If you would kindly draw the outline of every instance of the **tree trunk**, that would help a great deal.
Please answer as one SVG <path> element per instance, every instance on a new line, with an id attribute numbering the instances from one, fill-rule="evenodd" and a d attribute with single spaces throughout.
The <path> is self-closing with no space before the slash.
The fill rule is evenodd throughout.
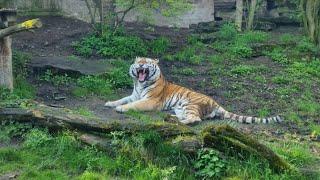
<path id="1" fill-rule="evenodd" d="M 255 14 L 257 4 L 257 0 L 251 0 L 249 11 L 248 19 L 247 30 L 251 30 L 253 29 L 253 25 Z"/>
<path id="2" fill-rule="evenodd" d="M 0 86 L 13 90 L 13 82 L 12 61 L 12 51 L 11 47 L 12 41 L 10 35 L 16 33 L 26 30 L 30 29 L 39 28 L 43 25 L 42 24 L 39 19 L 32 19 L 34 20 L 29 20 L 19 24 L 3 29 L 0 30 Z"/>
<path id="3" fill-rule="evenodd" d="M 0 40 L 0 86 L 3 87 L 13 90 L 13 81 L 12 62 L 12 55 L 11 44 L 12 42 L 11 37 L 5 37 L 1 39 Z"/>
<path id="4" fill-rule="evenodd" d="M 320 47 L 320 2 L 319 0 L 301 0 L 300 3 L 300 7 L 302 14 L 304 27 L 305 27 L 306 34 L 309 36 L 312 41 Z"/>
<path id="5" fill-rule="evenodd" d="M 243 0 L 236 0 L 236 6 L 235 21 L 235 25 L 238 31 L 241 31 L 242 30 L 242 26 L 243 12 Z"/>

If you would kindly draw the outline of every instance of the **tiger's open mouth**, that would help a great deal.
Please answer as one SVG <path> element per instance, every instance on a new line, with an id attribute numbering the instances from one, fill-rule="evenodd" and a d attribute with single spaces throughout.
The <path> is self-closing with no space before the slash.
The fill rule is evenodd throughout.
<path id="1" fill-rule="evenodd" d="M 147 68 L 138 68 L 137 70 L 137 74 L 139 82 L 143 82 L 146 81 L 147 77 L 148 79 L 149 73 L 149 69 Z"/>

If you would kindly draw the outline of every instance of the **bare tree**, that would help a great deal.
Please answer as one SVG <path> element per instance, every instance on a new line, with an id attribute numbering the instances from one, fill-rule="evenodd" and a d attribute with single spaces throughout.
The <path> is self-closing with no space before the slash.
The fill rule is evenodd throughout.
<path id="1" fill-rule="evenodd" d="M 101 22 L 101 29 L 105 25 L 107 25 L 115 30 L 116 29 L 123 24 L 124 20 L 128 13 L 134 9 L 139 8 L 144 9 L 144 11 L 151 11 L 155 9 L 160 10 L 164 10 L 168 14 L 176 14 L 180 12 L 183 12 L 191 7 L 189 0 L 177 0 L 173 1 L 171 0 L 161 0 L 163 1 L 155 0 L 85 0 L 86 4 L 88 8 L 91 19 L 92 24 L 96 24 L 97 15 L 98 13 L 100 24 Z"/>

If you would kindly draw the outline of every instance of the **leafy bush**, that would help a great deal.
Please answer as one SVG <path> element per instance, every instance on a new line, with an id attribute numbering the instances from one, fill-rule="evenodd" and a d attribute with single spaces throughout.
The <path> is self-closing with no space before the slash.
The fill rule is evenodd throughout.
<path id="1" fill-rule="evenodd" d="M 159 38 L 150 42 L 149 46 L 151 50 L 151 53 L 157 56 L 162 56 L 168 49 L 171 43 L 170 39 L 164 37 L 160 37 L 162 38 Z"/>
<path id="2" fill-rule="evenodd" d="M 116 58 L 132 58 L 136 56 L 145 56 L 147 53 L 147 47 L 143 40 L 138 37 L 125 35 L 123 32 L 117 32 L 115 33 L 111 31 L 107 31 L 101 36 L 96 35 L 98 34 L 93 34 L 83 38 L 78 42 L 74 43 L 73 45 L 76 51 L 81 55 L 86 57 L 97 54 L 105 57 Z"/>
<path id="3" fill-rule="evenodd" d="M 228 54 L 231 57 L 238 57 L 245 58 L 250 57 L 253 55 L 253 51 L 252 46 L 254 46 L 254 43 L 261 43 L 267 41 L 269 37 L 267 33 L 259 31 L 250 31 L 242 33 L 238 33 L 233 25 L 228 24 L 224 24 L 221 28 L 217 35 L 218 37 L 221 41 L 217 41 L 213 43 L 213 48 L 218 51 L 222 53 Z"/>
<path id="4" fill-rule="evenodd" d="M 231 45 L 230 50 L 232 53 L 233 54 L 239 57 L 243 57 L 244 58 L 252 56 L 253 52 L 252 48 L 244 44 L 234 44 L 236 45 Z"/>
<path id="5" fill-rule="evenodd" d="M 44 75 L 40 77 L 40 80 L 45 81 L 51 83 L 56 86 L 67 85 L 73 81 L 73 79 L 66 74 L 62 75 L 54 75 L 52 71 L 51 70 L 47 70 Z"/>
<path id="6" fill-rule="evenodd" d="M 280 42 L 284 43 L 285 44 L 289 44 L 296 43 L 297 39 L 294 35 L 290 34 L 283 34 L 280 38 Z"/>
<path id="7" fill-rule="evenodd" d="M 194 167 L 197 171 L 196 172 L 196 176 L 203 179 L 211 179 L 218 178 L 222 176 L 226 168 L 226 164 L 225 160 L 221 158 L 220 153 L 212 149 L 200 149 L 198 152 L 197 159 L 195 160 Z"/>
<path id="8" fill-rule="evenodd" d="M 112 91 L 112 86 L 110 81 L 96 76 L 83 76 L 83 77 L 78 78 L 76 83 L 79 87 L 87 89 L 86 93 L 87 92 L 97 95 L 102 96 L 107 96 L 111 94 L 112 94 L 113 90 Z"/>
<path id="9" fill-rule="evenodd" d="M 282 49 L 280 48 L 274 48 L 273 50 L 269 52 L 270 51 L 266 51 L 265 54 L 271 58 L 272 60 L 281 64 L 289 64 L 290 62 L 289 58 L 284 54 Z"/>
<path id="10" fill-rule="evenodd" d="M 296 49 L 300 52 L 310 52 L 314 53 L 318 51 L 319 50 L 315 45 L 315 44 L 310 41 L 307 37 L 303 37 L 298 43 L 296 47 Z"/>
<path id="11" fill-rule="evenodd" d="M 48 143 L 54 139 L 46 132 L 38 129 L 33 129 L 27 134 L 26 135 L 24 145 L 26 147 L 33 149 L 40 147 Z"/>
<path id="12" fill-rule="evenodd" d="M 253 66 L 245 65 L 240 65 L 236 66 L 231 69 L 231 73 L 238 75 L 246 75 L 256 72 L 257 68 Z"/>
<path id="13" fill-rule="evenodd" d="M 269 39 L 269 35 L 267 33 L 260 31 L 248 31 L 241 34 L 238 34 L 236 37 L 236 42 L 245 44 L 256 43 L 261 43 L 267 41 Z"/>
<path id="14" fill-rule="evenodd" d="M 112 64 L 114 67 L 113 69 L 108 72 L 104 75 L 104 78 L 108 79 L 115 89 L 116 88 L 122 88 L 131 87 L 133 83 L 132 80 L 132 78 L 130 77 L 128 72 L 131 64 L 126 61 L 122 61 L 118 60 L 117 61 L 113 61 Z"/>
<path id="15" fill-rule="evenodd" d="M 17 51 L 13 51 L 12 59 L 13 65 L 13 72 L 15 77 L 19 76 L 18 75 L 24 78 L 27 76 L 27 64 L 30 60 L 31 58 L 30 54 L 24 53 Z"/>
<path id="16" fill-rule="evenodd" d="M 223 24 L 217 35 L 217 38 L 221 40 L 225 40 L 230 41 L 236 38 L 236 36 L 238 33 L 234 25 L 230 23 L 225 23 L 227 24 Z"/>

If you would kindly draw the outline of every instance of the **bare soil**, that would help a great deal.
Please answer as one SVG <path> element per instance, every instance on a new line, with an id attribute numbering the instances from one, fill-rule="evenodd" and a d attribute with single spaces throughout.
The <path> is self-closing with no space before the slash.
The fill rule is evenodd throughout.
<path id="1" fill-rule="evenodd" d="M 14 50 L 31 53 L 33 57 L 71 56 L 74 52 L 71 44 L 91 32 L 92 28 L 90 24 L 80 21 L 72 19 L 60 17 L 54 17 L 40 17 L 44 25 L 43 28 L 35 30 L 35 33 L 27 32 L 20 33 L 13 36 L 13 44 Z M 204 85 L 214 81 L 211 75 L 207 73 L 211 68 L 206 65 L 192 66 L 200 74 L 196 76 L 175 76 L 171 73 L 174 67 L 185 67 L 189 65 L 179 62 L 162 62 L 161 66 L 167 79 L 181 85 L 208 95 L 212 97 L 223 106 L 231 106 L 234 113 L 244 114 L 248 109 L 259 107 L 259 104 L 252 102 L 245 102 L 239 99 L 225 98 L 225 92 L 231 91 L 230 86 L 233 82 L 227 78 L 223 79 L 223 85 L 219 89 Z M 103 106 L 106 100 L 98 97 L 92 97 L 83 99 L 79 98 L 74 98 L 70 93 L 70 87 L 56 87 L 48 83 L 41 82 L 34 76 L 30 76 L 29 81 L 37 87 L 37 100 L 46 104 L 59 107 L 66 107 L 74 109 L 78 107 L 86 107 L 98 116 L 106 118 L 124 120 L 125 116 Z M 137 35 L 145 39 L 154 39 L 161 36 L 169 37 L 173 43 L 172 51 L 182 48 L 187 36 L 191 32 L 187 29 L 176 29 L 161 27 L 151 27 L 141 24 L 129 23 L 126 27 L 128 33 Z M 259 134 L 264 133 L 278 136 L 287 131 L 298 133 L 305 130 L 298 129 L 294 124 L 270 125 L 246 125 L 239 124 L 234 125 L 246 132 Z M 272 70 L 278 68 L 270 59 L 263 57 L 259 57 L 254 59 L 248 60 L 248 62 L 263 64 Z M 119 92 L 119 97 L 130 94 L 131 89 L 126 89 Z M 270 93 L 262 93 L 257 96 L 259 96 L 264 99 L 272 99 Z M 201 128 L 211 123 L 210 121 L 205 121 L 196 127 Z M 245 83 L 255 88 L 251 81 Z M 56 96 L 66 97 L 57 101 Z M 21 17 L 21 21 L 31 17 Z M 245 94 L 242 96 L 252 96 L 252 94 Z"/>

